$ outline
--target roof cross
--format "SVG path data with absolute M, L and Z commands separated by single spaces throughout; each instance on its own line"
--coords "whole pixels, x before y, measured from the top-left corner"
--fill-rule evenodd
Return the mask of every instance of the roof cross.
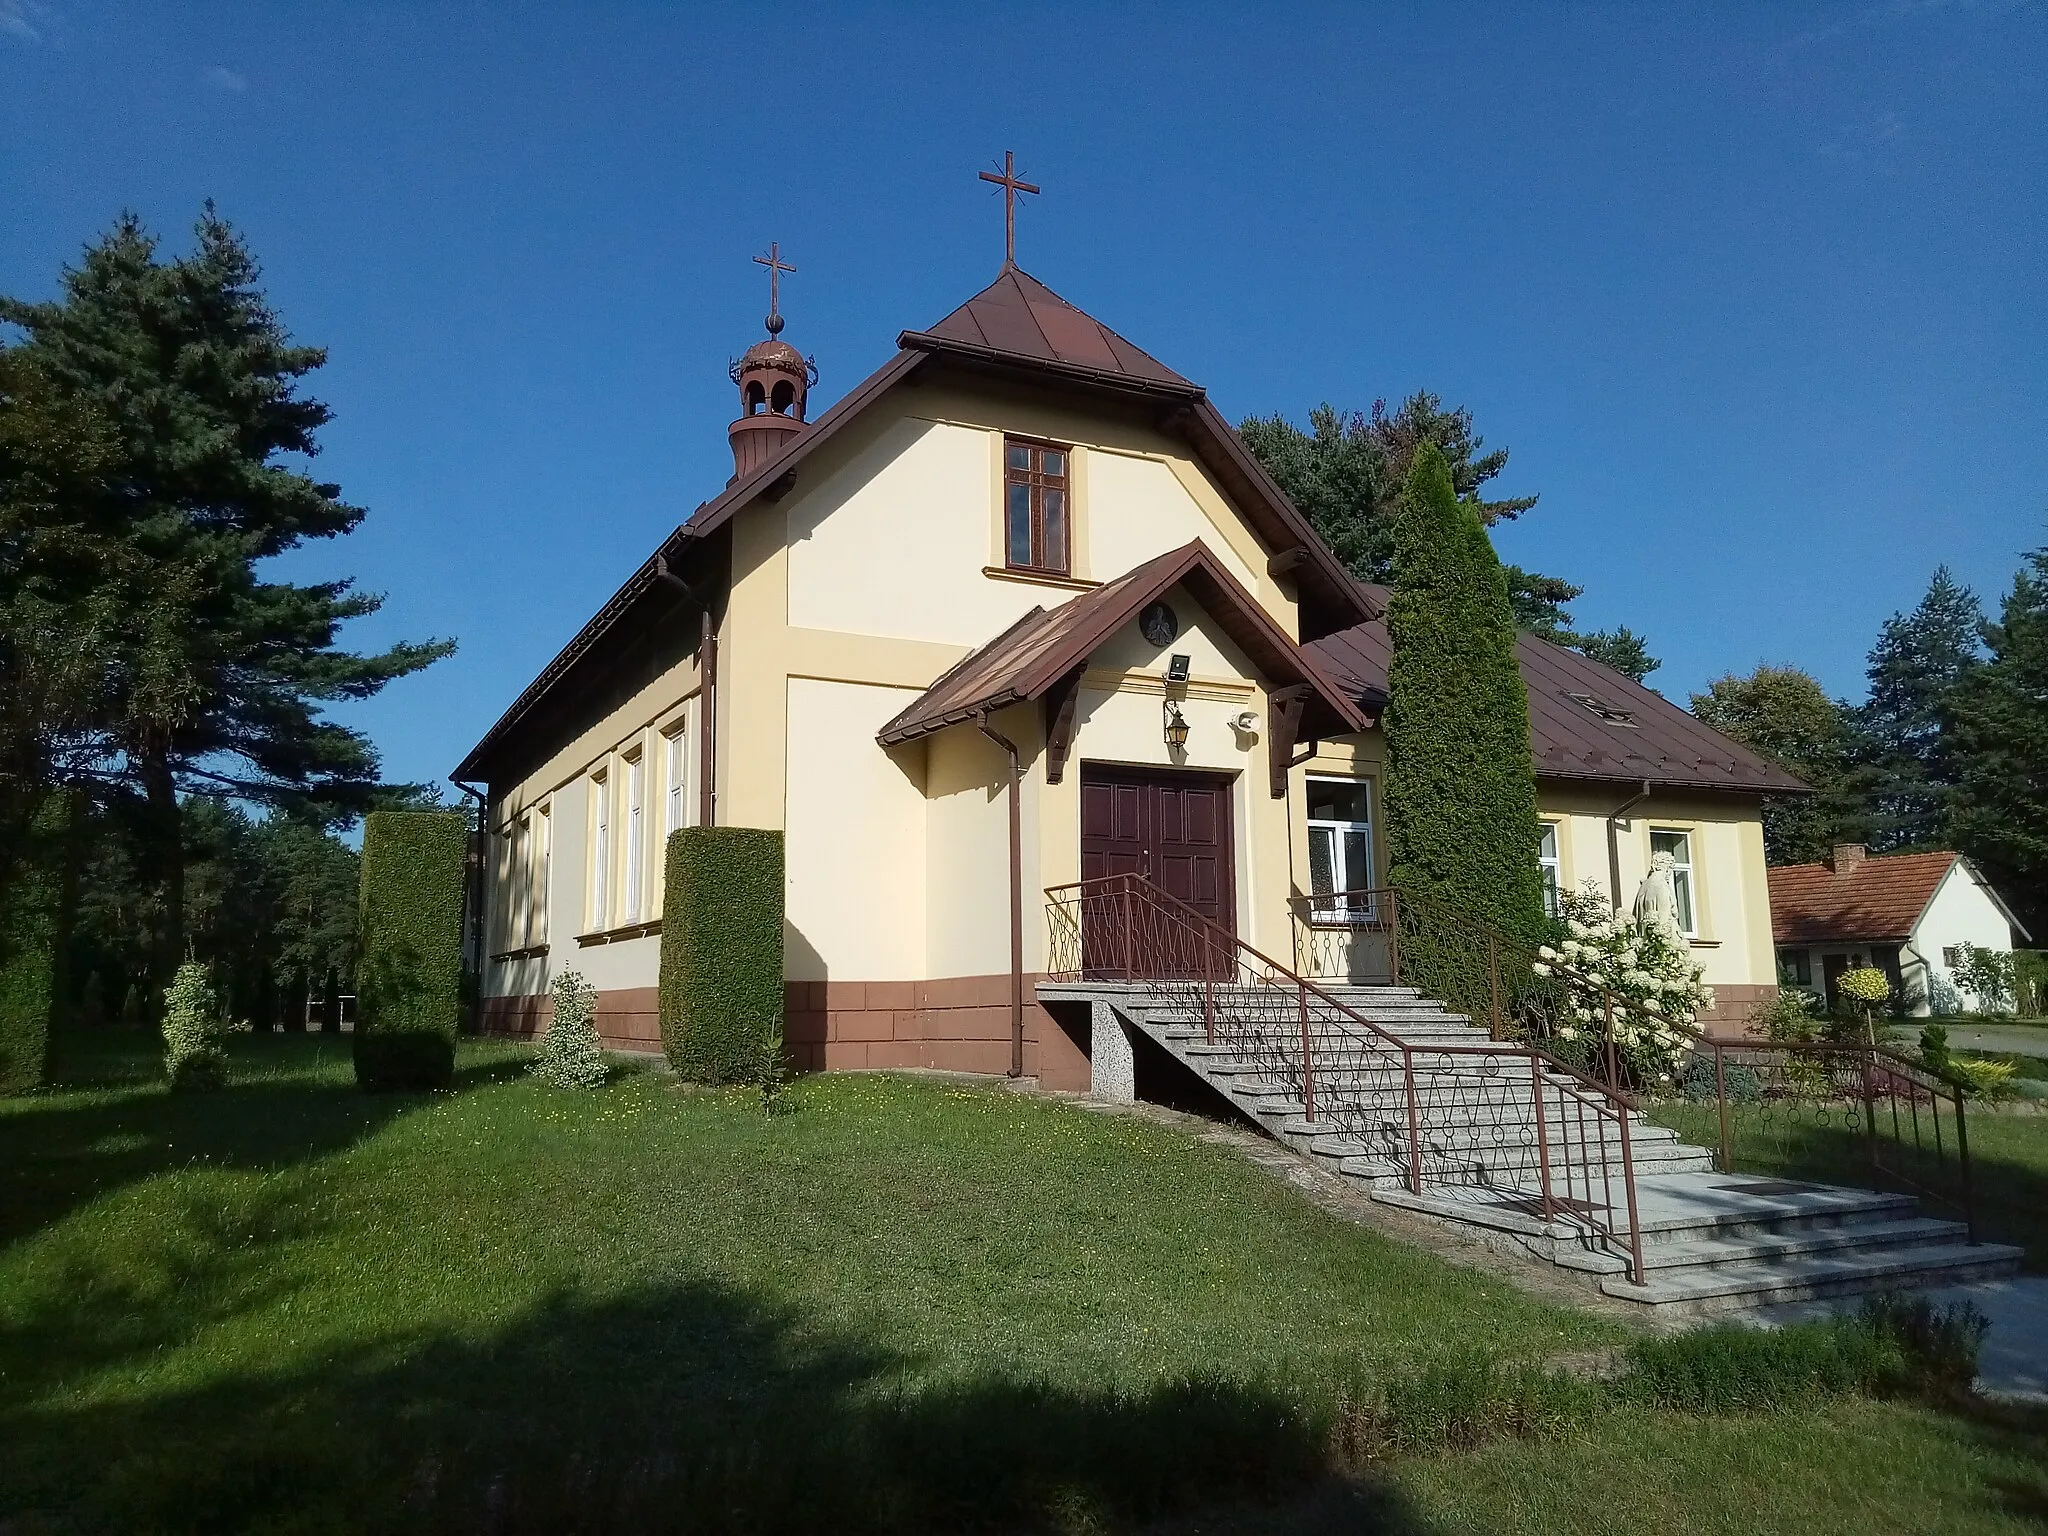
M 771 248 L 767 256 L 755 256 L 752 261 L 769 268 L 771 283 L 771 304 L 766 326 L 771 336 L 778 334 L 784 326 L 779 311 L 779 275 L 784 272 L 794 273 L 797 269 L 793 265 L 779 262 L 779 242 L 771 241 Z
M 1037 186 L 1023 181 L 1015 175 L 1013 153 L 1006 150 L 1000 175 L 986 171 L 979 173 L 979 179 L 993 183 L 1003 188 L 1005 204 L 1006 252 L 1005 267 L 1014 266 L 1015 228 L 1014 220 L 1016 197 L 1019 192 L 1036 195 L 1042 190 Z

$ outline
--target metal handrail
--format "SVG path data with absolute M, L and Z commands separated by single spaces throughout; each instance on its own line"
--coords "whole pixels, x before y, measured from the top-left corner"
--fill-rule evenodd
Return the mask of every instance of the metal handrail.
M 1300 1025 L 1301 1094 L 1305 1121 L 1317 1120 L 1315 1050 L 1308 1007 L 1311 996 L 1324 1008 L 1323 1025 L 1360 1043 L 1400 1056 L 1407 1122 L 1407 1182 L 1415 1195 L 1423 1193 L 1422 1144 L 1415 1066 L 1416 1048 L 1141 875 L 1123 874 L 1050 886 L 1045 893 L 1052 910 L 1069 922 L 1077 946 L 1075 974 L 1086 974 L 1086 947 L 1079 915 L 1091 894 L 1144 901 L 1205 940 L 1204 947 L 1232 956 L 1232 975 L 1247 958 L 1297 995 Z M 1493 1041 L 1483 1045 L 1436 1044 L 1424 1048 L 1432 1056 L 1519 1060 L 1527 1066 L 1531 1087 L 1542 1215 L 1549 1222 L 1561 1208 L 1577 1205 L 1579 1218 L 1619 1242 L 1625 1235 L 1614 1230 L 1611 1181 L 1603 1171 L 1609 1221 L 1593 1218 L 1591 1201 L 1559 1200 L 1552 1186 L 1548 1119 L 1543 1100 L 1546 1073 L 1554 1077 L 1560 1114 L 1569 1119 L 1565 1101 L 1577 1101 L 1582 1144 L 1586 1145 L 1583 1117 L 1589 1106 L 1596 1121 L 1609 1117 L 1617 1124 L 1628 1229 L 1625 1236 L 1633 1277 L 1642 1284 L 1644 1270 L 1629 1121 L 1637 1106 L 1632 1096 L 1530 1043 Z M 1204 954 L 1201 977 L 1136 977 L 1127 910 L 1122 954 L 1128 979 L 1155 982 L 1200 980 L 1204 986 L 1204 1016 L 1210 1041 L 1214 1041 L 1216 976 Z M 1078 914 L 1068 920 L 1062 904 L 1071 898 Z M 1584 1170 L 1590 1196 L 1591 1166 Z M 1603 1170 L 1606 1140 L 1601 1134 Z

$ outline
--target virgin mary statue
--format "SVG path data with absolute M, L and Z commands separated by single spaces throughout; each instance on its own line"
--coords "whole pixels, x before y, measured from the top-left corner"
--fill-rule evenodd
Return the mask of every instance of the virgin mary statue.
M 1677 905 L 1673 871 L 1674 860 L 1668 852 L 1659 851 L 1652 855 L 1649 872 L 1641 883 L 1635 897 L 1633 911 L 1637 925 L 1642 928 L 1656 927 L 1675 939 L 1678 935 Z

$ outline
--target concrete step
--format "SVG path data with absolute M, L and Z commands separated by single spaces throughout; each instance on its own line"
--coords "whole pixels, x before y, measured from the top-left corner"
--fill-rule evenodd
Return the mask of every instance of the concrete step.
M 1706 1315 L 1811 1298 L 1848 1296 L 1893 1289 L 1912 1289 L 1980 1282 L 2017 1272 L 2023 1251 L 2006 1245 L 1956 1243 L 1915 1246 L 1902 1249 L 1860 1248 L 1804 1255 L 1782 1260 L 1751 1260 L 1667 1270 L 1646 1269 L 1646 1283 L 1639 1287 L 1623 1273 L 1602 1279 L 1598 1287 L 1607 1295 L 1649 1306 L 1666 1315 Z
M 1790 1232 L 1658 1242 L 1644 1241 L 1645 1271 L 1651 1273 L 1743 1263 L 1784 1262 L 1813 1255 L 1882 1248 L 1895 1253 L 1918 1247 L 1967 1246 L 1967 1228 L 1961 1223 L 1914 1215 L 1898 1219 L 1852 1220 Z M 1593 1273 L 1614 1274 L 1625 1271 L 1626 1261 L 1610 1253 L 1564 1250 L 1554 1257 L 1561 1266 Z

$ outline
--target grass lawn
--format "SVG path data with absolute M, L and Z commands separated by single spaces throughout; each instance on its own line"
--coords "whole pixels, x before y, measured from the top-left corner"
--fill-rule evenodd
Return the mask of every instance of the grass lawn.
M 2048 1272 L 2048 1114 L 1975 1105 L 1965 1110 L 1980 1238 L 2020 1245 L 2028 1250 L 2024 1268 L 2033 1273 Z M 1839 1127 L 1822 1129 L 1810 1123 L 1786 1125 L 1748 1105 L 1731 1109 L 1734 1167 L 1738 1172 L 1859 1184 L 1866 1182 L 1867 1154 L 1861 1134 Z M 1714 1105 L 1661 1105 L 1650 1117 L 1708 1148 L 1719 1146 L 1718 1118 Z M 1959 1220 L 1960 1211 L 1928 1200 L 1925 1207 L 1930 1213 Z
M 2048 1458 L 2039 1425 L 1858 1401 L 1750 1418 L 1619 1415 L 1608 1429 L 1368 1466 L 1333 1482 L 1328 1424 L 1343 1393 L 1418 1360 L 1529 1359 L 1616 1342 L 1618 1330 L 1327 1217 L 1282 1183 L 1178 1129 L 977 1087 L 867 1076 L 812 1077 L 790 1087 L 790 1113 L 767 1117 L 751 1095 L 691 1095 L 643 1074 L 582 1095 L 524 1081 L 520 1048 L 465 1042 L 453 1095 L 368 1097 L 353 1090 L 343 1040 L 272 1035 L 235 1041 L 235 1085 L 217 1095 L 170 1098 L 150 1078 L 150 1042 L 105 1035 L 63 1058 L 65 1087 L 0 1109 L 0 1531 L 917 1530 L 983 1525 L 1072 1530 L 1320 1530 L 2020 1530 L 2048 1509 Z

